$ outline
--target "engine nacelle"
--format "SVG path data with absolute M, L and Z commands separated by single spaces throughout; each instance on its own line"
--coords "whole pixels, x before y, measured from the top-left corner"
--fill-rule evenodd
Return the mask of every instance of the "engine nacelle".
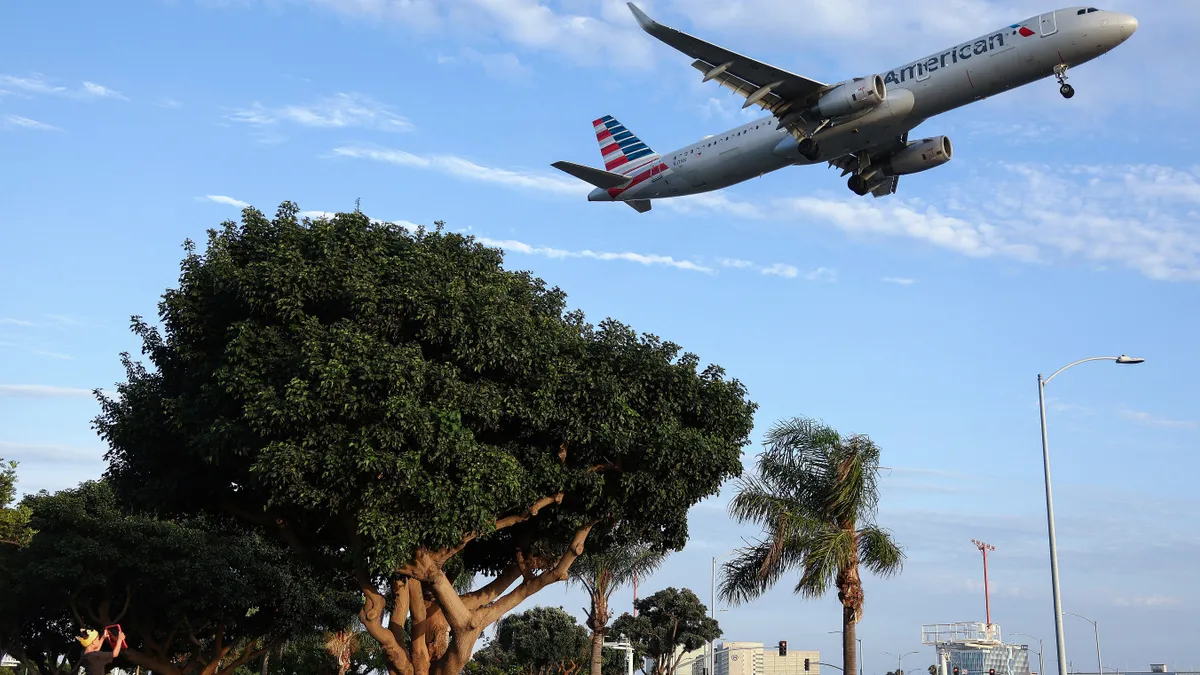
M 949 137 L 945 135 L 919 140 L 893 155 L 884 165 L 883 172 L 887 176 L 911 174 L 920 172 L 937 167 L 949 161 L 952 157 L 952 145 Z
M 832 118 L 846 116 L 862 110 L 876 107 L 886 99 L 886 88 L 883 78 L 878 75 L 865 78 L 857 78 L 840 84 L 819 98 L 815 108 L 823 118 Z

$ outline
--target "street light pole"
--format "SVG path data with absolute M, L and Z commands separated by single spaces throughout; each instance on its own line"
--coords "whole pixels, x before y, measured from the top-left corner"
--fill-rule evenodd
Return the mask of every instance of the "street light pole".
M 1145 360 L 1122 355 L 1118 357 L 1092 357 L 1073 362 L 1061 368 L 1043 380 L 1042 375 L 1038 373 L 1039 401 L 1047 510 L 1048 536 L 1050 553 L 1057 654 L 1058 675 L 1068 675 L 1063 624 L 1054 521 L 1045 406 L 1045 386 L 1056 376 L 1071 367 L 1088 361 L 1111 360 L 1119 364 L 1140 364 Z
M 732 549 L 719 556 L 714 556 L 711 560 L 710 595 L 711 600 L 710 611 L 710 616 L 715 620 L 716 607 L 715 590 L 715 572 L 717 562 L 737 551 L 739 549 Z M 715 657 L 713 640 L 709 640 L 707 644 L 708 654 L 706 675 L 714 675 L 715 671 Z
M 1039 649 L 1038 653 L 1039 657 L 1039 675 L 1045 675 L 1044 670 L 1044 664 L 1043 651 L 1044 647 L 1042 639 L 1028 634 L 1014 632 L 1012 635 L 1021 635 L 1038 641 L 1039 645 Z
M 896 675 L 901 675 L 902 668 L 901 663 L 902 659 L 906 656 L 919 653 L 918 651 L 913 651 L 900 655 L 892 654 L 888 652 L 882 652 L 885 654 L 891 656 L 896 656 L 898 664 Z
M 1103 668 L 1101 658 L 1100 640 L 1098 632 L 1098 623 L 1080 614 L 1072 612 L 1064 612 L 1067 614 L 1081 618 L 1093 624 L 1095 635 L 1098 665 L 1098 674 L 1103 675 Z

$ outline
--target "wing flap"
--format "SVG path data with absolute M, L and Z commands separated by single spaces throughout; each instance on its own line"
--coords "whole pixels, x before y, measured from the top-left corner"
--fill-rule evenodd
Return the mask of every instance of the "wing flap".
M 824 83 L 789 72 L 726 49 L 656 22 L 639 9 L 633 2 L 626 3 L 644 31 L 671 47 L 707 65 L 703 70 L 706 74 L 717 68 L 721 69 L 709 79 L 719 79 L 723 76 L 734 76 L 750 86 L 745 95 L 749 95 L 765 85 L 777 83 L 771 90 L 777 98 L 793 101 L 804 100 L 828 86 Z
M 746 108 L 750 105 L 756 105 L 765 110 L 774 112 L 782 109 L 787 101 L 777 94 L 773 87 L 756 100 L 750 102 L 749 98 L 762 87 L 726 71 L 722 71 L 708 78 L 717 82 L 723 87 L 730 89 L 739 95 L 747 98 Z M 714 65 L 702 60 L 697 60 L 692 63 L 692 67 L 707 75 L 714 69 Z

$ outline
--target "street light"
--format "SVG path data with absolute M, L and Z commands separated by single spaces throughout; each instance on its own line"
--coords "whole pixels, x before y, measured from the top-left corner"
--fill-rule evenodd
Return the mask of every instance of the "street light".
M 901 664 L 902 658 L 906 657 L 906 656 L 920 653 L 917 651 L 912 651 L 901 655 L 897 655 L 886 652 L 882 652 L 885 654 L 891 656 L 896 656 L 898 664 L 896 675 L 901 675 Z
M 1093 624 L 1095 636 L 1098 664 L 1098 674 L 1103 675 L 1103 668 L 1101 658 L 1100 641 L 1098 633 L 1098 623 L 1080 614 L 1072 612 L 1064 612 L 1065 614 L 1069 614 L 1085 620 Z
M 712 557 L 711 566 L 710 591 L 711 595 L 710 616 L 715 620 L 716 607 L 715 592 L 715 573 L 717 562 L 722 559 L 738 551 L 736 548 L 728 551 L 718 556 Z M 713 640 L 709 640 L 707 644 L 708 652 L 707 667 L 707 671 L 706 675 L 713 675 L 715 671 L 715 657 Z
M 1044 662 L 1042 650 L 1044 648 L 1042 639 L 1025 633 L 1014 632 L 1010 635 L 1021 635 L 1038 641 L 1039 645 L 1038 655 L 1039 657 L 1039 675 L 1045 675 L 1044 670 Z
M 858 644 L 858 655 L 859 675 L 862 675 L 863 671 L 862 650 L 862 639 L 856 636 L 856 640 Z M 844 632 L 841 630 L 836 630 L 834 631 L 830 631 L 827 633 L 832 634 L 836 633 L 841 634 Z
M 1038 374 L 1039 404 L 1041 420 L 1041 432 L 1043 451 L 1049 546 L 1050 550 L 1053 597 L 1055 616 L 1057 656 L 1057 666 L 1059 675 L 1068 675 L 1063 625 L 1054 522 L 1045 407 L 1045 387 L 1055 376 L 1071 367 L 1088 361 L 1111 360 L 1119 364 L 1140 364 L 1144 359 L 1122 355 L 1117 357 L 1092 357 L 1073 362 L 1061 368 L 1043 380 L 1042 375 Z

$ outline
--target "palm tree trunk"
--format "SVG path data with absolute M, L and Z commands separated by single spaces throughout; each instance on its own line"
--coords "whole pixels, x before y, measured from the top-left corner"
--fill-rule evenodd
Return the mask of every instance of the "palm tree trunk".
M 603 630 L 593 631 L 591 638 L 592 642 L 590 671 L 591 675 L 601 675 L 601 666 L 603 658 L 603 642 L 605 635 Z
M 856 654 L 856 614 L 855 609 L 843 606 L 843 615 L 843 675 L 856 675 L 857 671 Z

